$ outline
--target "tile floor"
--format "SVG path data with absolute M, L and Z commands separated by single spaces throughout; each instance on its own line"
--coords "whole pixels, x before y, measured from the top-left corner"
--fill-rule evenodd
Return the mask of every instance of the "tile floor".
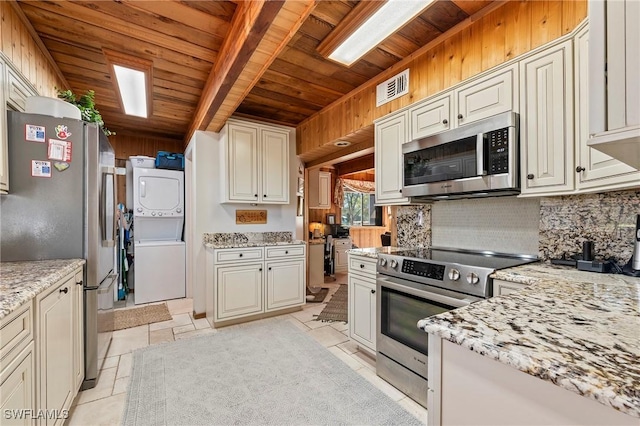
M 73 403 L 67 425 L 109 425 L 120 424 L 124 407 L 132 362 L 132 352 L 136 349 L 159 343 L 172 341 L 199 335 L 215 333 L 206 319 L 194 319 L 192 315 L 192 299 L 178 299 L 166 302 L 173 319 L 168 321 L 160 322 L 114 332 L 112 342 L 103 364 L 96 387 L 79 393 Z M 375 360 L 359 349 L 357 345 L 348 338 L 348 326 L 343 323 L 329 323 L 317 321 L 313 317 L 321 312 L 327 303 L 307 303 L 301 311 L 279 316 L 295 324 L 299 329 L 306 332 L 329 350 L 333 354 L 426 424 L 428 411 L 380 378 L 375 373 Z M 347 282 L 340 275 L 336 281 L 324 285 L 330 289 L 325 302 L 338 288 L 340 282 Z M 122 309 L 127 309 L 128 302 Z

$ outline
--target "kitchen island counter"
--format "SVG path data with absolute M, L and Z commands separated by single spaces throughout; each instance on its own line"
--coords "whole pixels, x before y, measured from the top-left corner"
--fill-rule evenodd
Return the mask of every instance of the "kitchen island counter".
M 6 262 L 0 262 L 0 319 L 2 319 L 25 303 L 29 302 L 38 294 L 42 292 L 87 262 L 83 259 L 57 259 L 53 260 Z
M 499 361 L 516 369 L 613 408 L 634 417 L 640 417 L 640 296 L 640 279 L 621 275 L 590 273 L 553 265 L 533 264 L 503 270 L 493 274 L 494 278 L 531 285 L 520 291 L 493 298 L 422 320 L 417 324 L 423 330 L 482 355 Z

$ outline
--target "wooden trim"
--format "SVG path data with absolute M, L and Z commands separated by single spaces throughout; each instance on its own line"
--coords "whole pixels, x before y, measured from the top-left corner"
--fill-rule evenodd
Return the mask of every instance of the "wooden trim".
M 120 65 L 134 70 L 141 71 L 145 74 L 145 80 L 147 112 L 147 118 L 150 118 L 153 114 L 153 61 L 137 57 L 124 53 L 105 48 L 101 49 L 107 61 L 114 89 L 117 94 L 117 100 L 123 114 L 126 114 L 119 87 L 117 83 L 117 79 L 115 74 L 114 65 Z
M 201 313 L 196 313 L 194 310 L 192 314 L 192 315 L 194 319 L 201 319 L 206 318 L 206 314 L 205 312 Z
M 371 169 L 375 168 L 374 154 L 369 154 L 364 156 L 350 160 L 345 161 L 335 165 L 337 173 L 339 177 L 346 175 Z
M 326 166 L 331 165 L 338 159 L 345 161 L 365 155 L 374 153 L 374 139 L 367 141 L 357 144 L 352 145 L 343 149 L 328 155 L 306 163 L 306 167 Z
M 220 52 L 206 83 L 197 107 L 185 136 L 185 144 L 189 141 L 196 130 L 204 130 L 212 120 L 222 103 L 233 88 L 235 82 L 269 28 L 270 24 L 277 15 L 284 3 L 283 1 L 274 1 L 262 2 L 246 1 L 238 4 L 232 21 L 230 30 L 222 46 Z
M 42 53 L 51 66 L 56 75 L 64 85 L 64 89 L 68 89 L 71 88 L 59 67 L 42 41 L 33 26 L 24 13 L 18 4 L 16 0 L 9 0 L 9 2 L 14 11 L 19 18 Z
M 326 58 L 372 15 L 387 2 L 385 1 L 374 0 L 359 2 L 347 15 L 343 20 L 338 23 L 335 27 L 316 48 L 317 52 Z

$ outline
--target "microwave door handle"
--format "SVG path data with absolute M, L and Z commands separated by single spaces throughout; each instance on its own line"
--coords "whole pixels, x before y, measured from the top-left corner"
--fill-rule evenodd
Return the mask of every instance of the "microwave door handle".
M 484 166 L 485 162 L 484 161 L 484 134 L 482 133 L 477 134 L 476 147 L 476 158 L 477 162 L 476 167 L 478 177 L 479 176 L 483 176 L 487 174 L 487 172 Z

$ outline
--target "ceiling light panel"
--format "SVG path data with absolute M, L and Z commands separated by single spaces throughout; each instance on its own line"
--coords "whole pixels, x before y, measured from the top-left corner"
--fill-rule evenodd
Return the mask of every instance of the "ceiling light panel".
M 381 7 L 329 55 L 329 58 L 348 66 L 355 62 L 408 22 L 421 13 L 433 0 L 389 0 Z
M 147 104 L 147 98 L 146 77 L 144 72 L 114 64 L 113 66 L 120 94 L 124 108 L 126 114 L 146 118 L 148 117 Z

